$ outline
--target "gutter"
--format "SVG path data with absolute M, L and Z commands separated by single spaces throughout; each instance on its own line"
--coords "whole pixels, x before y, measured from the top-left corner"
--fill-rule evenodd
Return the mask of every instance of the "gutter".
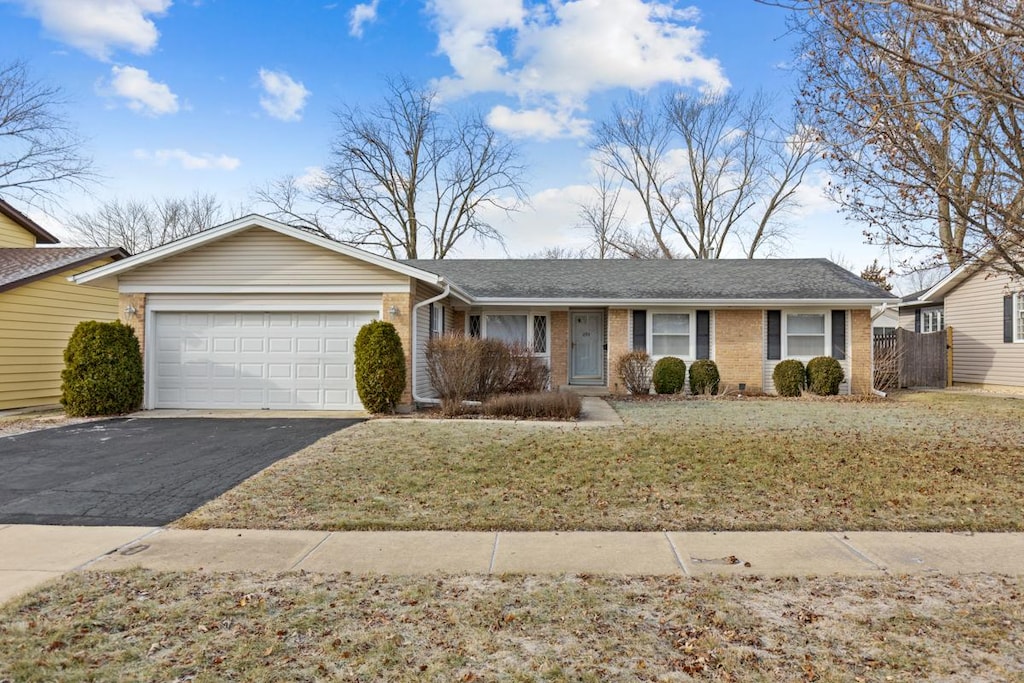
M 439 295 L 425 300 L 414 305 L 412 309 L 411 320 L 411 348 L 412 357 L 411 370 L 412 374 L 411 383 L 411 390 L 412 398 L 414 403 L 426 403 L 437 405 L 441 403 L 440 399 L 424 397 L 417 395 L 417 368 L 418 346 L 417 342 L 418 314 L 422 308 L 445 298 L 451 294 L 451 286 L 445 282 L 444 290 Z

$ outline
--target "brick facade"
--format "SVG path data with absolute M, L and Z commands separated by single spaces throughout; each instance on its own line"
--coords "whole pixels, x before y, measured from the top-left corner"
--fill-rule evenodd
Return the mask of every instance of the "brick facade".
M 862 309 L 849 311 L 851 340 L 850 345 L 850 389 L 852 394 L 870 394 L 873 385 L 871 356 L 873 343 L 872 339 L 871 320 L 870 310 Z
M 119 320 L 133 329 L 139 341 L 140 349 L 143 353 L 144 359 L 145 347 L 145 326 L 146 294 L 142 293 L 131 293 L 133 294 L 120 293 L 118 297 L 118 302 Z M 136 312 L 132 315 L 127 314 L 126 310 L 129 306 L 133 307 Z
M 452 327 L 446 332 L 457 334 L 464 334 L 466 331 L 466 312 L 459 310 L 452 310 Z
M 567 311 L 551 311 L 549 315 L 550 333 L 550 363 L 551 377 L 550 381 L 552 387 L 559 387 L 568 384 L 569 317 Z
M 714 358 L 720 372 L 722 389 L 737 390 L 740 383 L 744 383 L 748 392 L 763 392 L 764 355 L 763 340 L 763 311 L 759 309 L 753 310 L 720 309 L 713 312 L 715 322 L 713 344 Z
M 412 299 L 410 293 L 384 293 L 382 300 L 382 306 L 384 320 L 393 324 L 400 338 L 405 355 L 406 373 L 406 387 L 399 402 L 403 405 L 410 405 L 412 401 L 411 385 L 412 379 L 411 325 L 412 321 Z M 398 313 L 394 315 L 390 312 L 393 305 L 398 309 Z
M 631 343 L 629 331 L 629 325 L 630 309 L 609 309 L 607 315 L 607 384 L 610 393 L 617 394 L 625 393 L 625 389 L 616 369 L 619 358 L 631 350 Z

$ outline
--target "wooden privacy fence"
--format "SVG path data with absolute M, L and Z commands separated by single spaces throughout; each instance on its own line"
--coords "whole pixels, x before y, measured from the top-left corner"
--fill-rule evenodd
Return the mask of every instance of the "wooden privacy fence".
M 884 391 L 910 387 L 947 387 L 951 376 L 950 362 L 952 358 L 952 328 L 930 333 L 918 333 L 898 328 L 896 334 L 874 336 L 875 388 Z

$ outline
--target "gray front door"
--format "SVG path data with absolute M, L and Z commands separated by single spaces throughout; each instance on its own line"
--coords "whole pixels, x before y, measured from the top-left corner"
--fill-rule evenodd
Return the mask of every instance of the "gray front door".
M 604 313 L 600 311 L 572 311 L 570 314 L 571 326 L 570 376 L 569 380 L 571 384 L 589 384 L 600 385 L 604 383 Z

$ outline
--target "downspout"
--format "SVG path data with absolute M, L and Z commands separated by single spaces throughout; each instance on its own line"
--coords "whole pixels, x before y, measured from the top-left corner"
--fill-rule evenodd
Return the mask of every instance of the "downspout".
M 412 373 L 411 386 L 412 399 L 414 403 L 427 403 L 437 405 L 441 403 L 440 399 L 432 398 L 422 397 L 417 394 L 417 366 L 418 346 L 417 341 L 418 319 L 418 314 L 420 309 L 445 298 L 450 295 L 450 285 L 446 283 L 443 291 L 438 295 L 414 305 L 412 309 L 411 332 L 412 359 L 411 368 Z

